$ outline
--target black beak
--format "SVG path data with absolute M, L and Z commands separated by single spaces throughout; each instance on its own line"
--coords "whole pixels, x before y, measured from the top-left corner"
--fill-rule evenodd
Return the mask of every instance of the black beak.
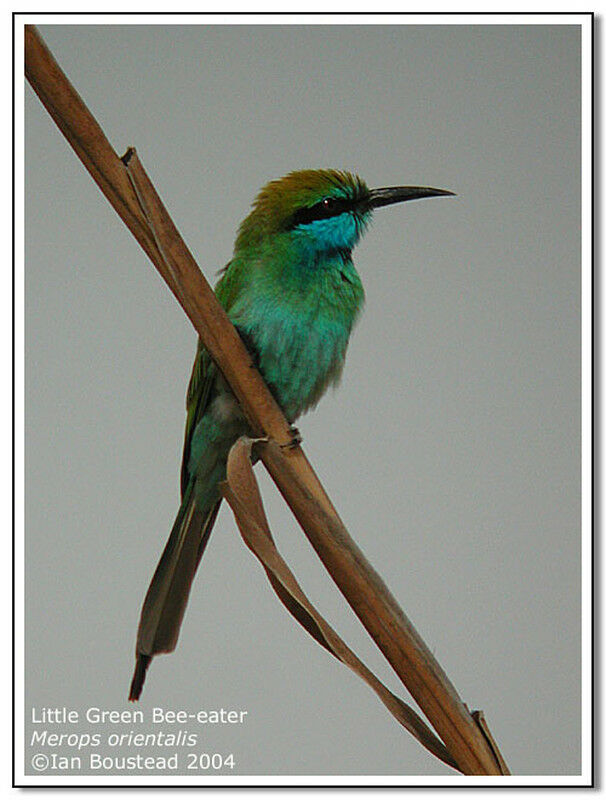
M 429 197 L 444 196 L 455 196 L 453 192 L 446 190 L 427 187 L 405 186 L 398 187 L 390 187 L 374 189 L 370 190 L 368 201 L 368 206 L 372 209 L 401 202 Z

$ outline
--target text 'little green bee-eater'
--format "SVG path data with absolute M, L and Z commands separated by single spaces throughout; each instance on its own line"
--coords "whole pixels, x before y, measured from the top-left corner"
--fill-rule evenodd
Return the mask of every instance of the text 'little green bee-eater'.
M 352 250 L 369 223 L 375 208 L 409 200 L 453 194 L 447 190 L 409 186 L 369 189 L 363 180 L 347 172 L 331 170 L 302 170 L 271 182 L 260 191 L 251 211 L 239 228 L 232 257 L 216 287 L 216 296 L 237 329 L 269 387 L 290 423 L 316 404 L 328 387 L 340 381 L 350 334 L 363 305 L 364 289 L 352 260 Z M 187 414 L 181 476 L 181 506 L 144 601 L 137 637 L 137 661 L 128 699 L 138 700 L 152 656 L 174 650 L 193 579 L 209 538 L 221 500 L 219 485 L 225 479 L 228 450 L 240 435 L 252 434 L 234 397 L 200 342 L 187 394 Z

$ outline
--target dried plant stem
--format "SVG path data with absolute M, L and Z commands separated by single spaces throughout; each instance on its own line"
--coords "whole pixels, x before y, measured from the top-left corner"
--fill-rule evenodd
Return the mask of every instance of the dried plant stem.
M 26 77 L 87 169 L 167 282 L 229 384 L 255 431 L 272 439 L 261 451 L 263 462 L 340 590 L 434 727 L 464 774 L 487 775 L 503 774 L 484 733 L 476 723 L 437 662 L 382 581 L 348 533 L 300 447 L 285 451 L 275 443 L 286 443 L 291 437 L 289 426 L 258 372 L 252 366 L 251 358 L 178 233 L 132 149 L 125 158 L 127 168 L 117 156 L 96 121 L 61 70 L 34 27 L 26 25 Z

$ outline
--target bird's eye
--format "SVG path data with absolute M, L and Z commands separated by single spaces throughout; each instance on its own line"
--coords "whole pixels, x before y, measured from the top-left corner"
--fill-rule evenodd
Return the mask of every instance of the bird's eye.
M 326 197 L 311 206 L 301 208 L 297 210 L 290 220 L 290 227 L 293 228 L 302 225 L 306 225 L 316 221 L 330 218 L 349 211 L 354 207 L 355 202 L 346 198 Z

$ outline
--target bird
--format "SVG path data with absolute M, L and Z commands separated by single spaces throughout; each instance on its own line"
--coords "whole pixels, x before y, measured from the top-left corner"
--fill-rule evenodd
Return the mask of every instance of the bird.
M 238 230 L 232 258 L 222 272 L 214 291 L 291 426 L 302 414 L 314 407 L 329 387 L 336 385 L 341 377 L 350 336 L 364 304 L 364 288 L 351 254 L 378 208 L 416 199 L 452 195 L 451 191 L 421 186 L 396 186 L 372 189 L 355 173 L 333 169 L 303 169 L 271 181 L 262 188 Z M 234 396 L 199 339 L 186 399 L 186 419 L 181 472 L 181 505 L 144 600 L 137 634 L 136 664 L 129 695 L 131 702 L 139 699 L 152 657 L 175 649 L 194 577 L 210 536 L 221 503 L 220 484 L 225 478 L 228 450 L 241 435 L 252 433 Z M 293 446 L 298 445 L 298 431 L 293 427 Z

